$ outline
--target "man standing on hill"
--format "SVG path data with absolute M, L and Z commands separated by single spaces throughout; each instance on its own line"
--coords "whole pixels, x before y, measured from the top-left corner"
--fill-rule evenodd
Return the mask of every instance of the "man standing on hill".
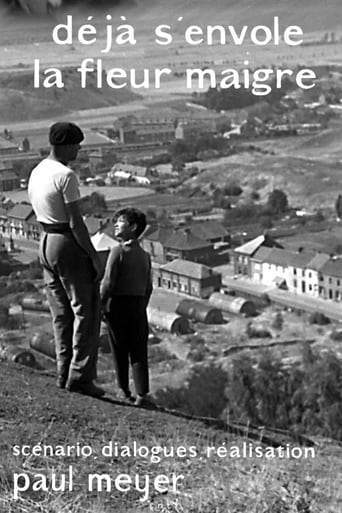
M 51 311 L 56 348 L 57 370 L 57 385 L 70 391 L 98 397 L 103 395 L 104 391 L 92 382 L 96 377 L 96 369 L 99 335 L 100 316 L 99 281 L 102 276 L 102 266 L 91 241 L 80 212 L 80 194 L 76 175 L 67 165 L 75 159 L 84 136 L 81 130 L 77 125 L 67 122 L 58 122 L 51 126 L 49 136 L 51 147 L 50 154 L 34 168 L 29 179 L 28 190 L 29 197 L 38 220 L 44 228 L 40 244 L 39 257 L 44 269 L 44 277 L 47 295 Z

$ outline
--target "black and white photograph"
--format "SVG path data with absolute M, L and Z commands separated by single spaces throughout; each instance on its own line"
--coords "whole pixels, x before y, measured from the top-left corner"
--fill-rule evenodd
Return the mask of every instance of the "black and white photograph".
M 238 0 L 0 0 L 0 513 L 342 513 L 342 0 Z

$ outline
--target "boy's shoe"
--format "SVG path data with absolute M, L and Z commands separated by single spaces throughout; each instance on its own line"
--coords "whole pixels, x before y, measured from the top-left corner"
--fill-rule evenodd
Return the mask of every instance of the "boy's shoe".
M 63 389 L 66 387 L 67 380 L 68 379 L 63 376 L 58 376 L 56 382 L 58 388 Z
M 132 394 L 130 390 L 123 390 L 121 389 L 118 395 L 118 398 L 123 401 L 133 403 L 135 403 L 136 399 L 135 398 Z
M 147 408 L 151 408 L 155 407 L 155 403 L 153 402 L 151 398 L 148 397 L 148 395 L 138 395 L 134 403 L 135 406 Z
M 74 392 L 86 395 L 93 397 L 98 398 L 102 397 L 105 393 L 105 390 L 104 390 L 96 385 L 91 381 L 84 383 L 74 383 L 68 384 L 66 388 L 71 392 Z

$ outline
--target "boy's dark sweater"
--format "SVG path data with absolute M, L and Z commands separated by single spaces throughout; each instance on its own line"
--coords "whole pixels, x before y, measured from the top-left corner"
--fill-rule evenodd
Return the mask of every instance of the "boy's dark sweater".
M 151 267 L 151 262 L 149 254 L 140 247 L 138 240 L 133 239 L 113 248 L 110 253 L 107 260 L 105 272 L 100 289 L 102 303 L 105 303 L 110 297 L 117 296 L 145 296 L 147 306 L 152 290 Z

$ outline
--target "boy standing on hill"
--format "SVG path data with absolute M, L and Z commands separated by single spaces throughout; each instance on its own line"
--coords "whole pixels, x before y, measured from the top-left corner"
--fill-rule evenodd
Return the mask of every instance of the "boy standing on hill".
M 120 245 L 113 248 L 110 253 L 107 262 L 104 276 L 100 287 L 101 299 L 107 313 L 107 317 L 115 339 L 112 343 L 118 383 L 124 397 L 138 406 L 143 406 L 148 403 L 147 396 L 149 389 L 147 345 L 148 339 L 148 326 L 146 310 L 152 292 L 151 263 L 149 254 L 140 247 L 138 238 L 146 228 L 146 218 L 144 213 L 134 208 L 123 208 L 116 213 L 114 219 L 114 235 L 120 241 Z M 137 397 L 134 401 L 129 388 L 129 358 L 130 360 Z

